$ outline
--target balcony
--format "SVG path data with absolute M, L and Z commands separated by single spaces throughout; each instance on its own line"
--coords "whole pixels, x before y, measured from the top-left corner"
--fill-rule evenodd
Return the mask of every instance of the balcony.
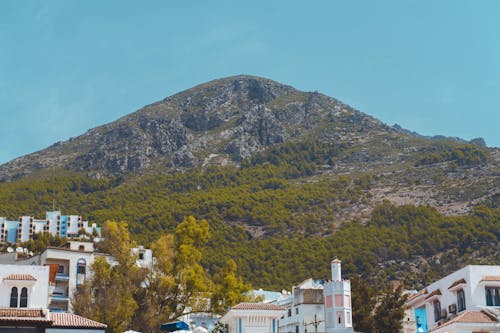
M 69 296 L 64 294 L 61 294 L 53 293 L 51 298 L 51 302 L 69 302 Z
M 69 274 L 62 274 L 58 273 L 57 275 L 56 273 L 56 277 L 55 280 L 58 281 L 69 281 Z

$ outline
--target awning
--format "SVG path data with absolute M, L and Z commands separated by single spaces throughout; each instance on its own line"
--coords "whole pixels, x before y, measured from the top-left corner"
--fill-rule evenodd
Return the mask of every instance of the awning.
M 175 332 L 181 330 L 189 330 L 189 328 L 188 324 L 182 321 L 179 321 L 175 322 L 165 323 L 161 325 L 161 330 L 164 331 L 171 332 Z

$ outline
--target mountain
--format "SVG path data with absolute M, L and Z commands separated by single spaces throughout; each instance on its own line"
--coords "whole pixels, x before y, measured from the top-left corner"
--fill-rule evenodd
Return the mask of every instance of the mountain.
M 308 136 L 332 142 L 349 141 L 361 141 L 382 132 L 394 132 L 394 130 L 375 119 L 353 109 L 334 99 L 318 93 L 301 92 L 291 87 L 266 79 L 248 76 L 236 76 L 206 83 L 187 90 L 145 107 L 112 123 L 92 129 L 80 136 L 54 145 L 41 151 L 14 160 L 0 167 L 0 176 L 3 180 L 16 179 L 41 169 L 55 168 L 92 173 L 103 176 L 115 176 L 144 171 L 158 166 L 166 168 L 187 168 L 204 164 L 234 164 L 270 146 L 303 138 Z
M 325 263 L 335 256 L 342 257 L 347 274 L 361 274 L 373 278 L 401 278 L 418 286 L 465 263 L 498 262 L 500 234 L 500 149 L 485 147 L 481 140 L 466 142 L 452 138 L 427 138 L 396 126 L 389 126 L 332 98 L 316 92 L 303 92 L 267 79 L 243 75 L 210 81 L 147 106 L 114 122 L 92 129 L 82 135 L 19 158 L 0 166 L 0 215 L 13 218 L 23 214 L 40 216 L 54 207 L 101 224 L 108 220 L 122 220 L 127 222 L 136 240 L 146 245 L 161 233 L 171 231 L 187 214 L 209 220 L 213 237 L 206 249 L 205 267 L 213 274 L 229 256 L 236 260 L 242 274 L 256 286 L 282 288 L 310 276 L 321 278 L 328 268 Z

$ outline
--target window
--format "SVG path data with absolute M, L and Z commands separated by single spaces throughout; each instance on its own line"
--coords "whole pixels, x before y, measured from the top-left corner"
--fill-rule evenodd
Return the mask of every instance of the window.
M 434 308 L 434 321 L 437 322 L 441 319 L 441 306 L 439 300 L 435 300 L 433 304 Z
M 79 251 L 84 251 L 85 249 L 84 245 L 79 245 Z
M 485 288 L 486 296 L 486 305 L 489 306 L 500 306 L 500 287 L 495 287 L 497 288 L 491 287 L 487 287 Z
M 299 326 L 296 326 L 295 332 L 298 333 L 299 333 Z
M 13 287 L 11 290 L 10 307 L 17 307 L 18 299 L 18 291 L 17 287 Z
M 59 265 L 57 273 L 60 274 L 64 274 L 64 267 L 63 265 Z
M 144 253 L 142 252 L 139 253 L 139 258 L 140 260 L 144 260 Z
M 465 294 L 463 289 L 461 289 L 457 291 L 457 308 L 458 312 L 464 311 L 466 307 L 465 302 Z
M 299 309 L 297 306 L 295 310 L 297 310 L 295 312 L 297 316 L 299 313 Z
M 22 308 L 26 308 L 28 303 L 28 299 L 27 288 L 25 287 L 23 287 L 21 291 L 20 302 L 20 307 Z
M 82 258 L 79 258 L 77 262 L 77 287 L 80 285 L 84 284 L 86 280 L 86 260 Z
M 291 309 L 288 309 L 288 317 L 291 317 Z

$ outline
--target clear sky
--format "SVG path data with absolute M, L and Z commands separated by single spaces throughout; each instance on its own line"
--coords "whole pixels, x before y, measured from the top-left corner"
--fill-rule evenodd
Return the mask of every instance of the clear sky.
M 309 91 L 318 91 L 339 99 L 391 125 L 395 123 L 426 135 L 440 134 L 466 138 L 484 137 L 489 146 L 500 146 L 500 1 L 421 0 L 269 1 L 201 1 L 49 0 L 2 0 L 0 8 L 0 163 L 81 134 L 93 127 L 110 122 L 143 106 L 205 81 L 238 74 L 248 74 L 266 77 Z

